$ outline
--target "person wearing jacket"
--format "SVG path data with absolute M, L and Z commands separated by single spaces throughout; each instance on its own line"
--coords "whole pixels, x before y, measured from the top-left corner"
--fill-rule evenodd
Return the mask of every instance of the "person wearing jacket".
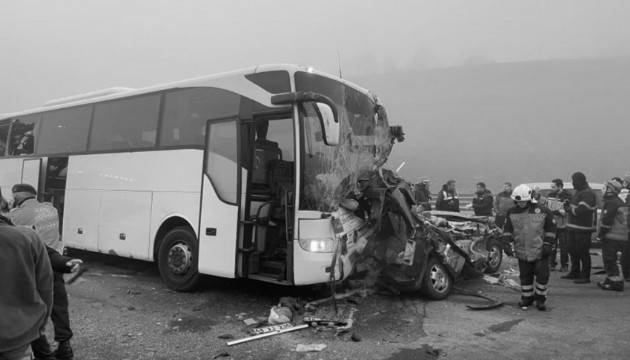
M 37 192 L 34 187 L 28 184 L 15 184 L 12 189 L 14 200 L 14 207 L 10 213 L 11 220 L 15 225 L 32 228 L 40 235 L 45 244 L 59 254 L 63 254 L 63 244 L 60 239 L 58 211 L 49 203 L 40 203 L 36 197 Z M 63 274 L 57 271 L 53 271 L 54 283 L 54 300 L 51 318 L 54 328 L 55 339 L 59 344 L 55 353 L 55 358 L 61 360 L 69 360 L 73 358 L 73 352 L 69 342 L 73 334 L 71 330 L 68 308 L 68 298 L 64 283 Z M 40 337 L 31 345 L 36 358 L 52 358 L 52 352 L 46 337 Z
M 506 219 L 507 211 L 515 206 L 515 204 L 511 197 L 512 193 L 512 183 L 506 181 L 503 185 L 503 191 L 497 194 L 495 198 L 493 208 L 495 216 L 495 222 L 498 227 L 502 228 Z
M 436 202 L 436 210 L 444 211 L 459 212 L 459 196 L 456 190 L 456 184 L 455 180 L 450 180 L 442 186 L 442 189 L 439 193 Z
M 596 231 L 597 217 L 597 199 L 595 194 L 586 181 L 586 177 L 582 172 L 577 172 L 572 175 L 572 181 L 575 192 L 570 201 L 564 202 L 564 209 L 568 214 L 568 219 L 566 227 L 568 249 L 571 262 L 571 269 L 568 274 L 561 277 L 564 279 L 574 279 L 574 283 L 581 284 L 590 283 L 591 263 L 590 253 L 591 239 L 591 234 Z
M 624 249 L 622 253 L 622 274 L 626 282 L 630 282 L 630 230 L 629 232 L 629 237 L 628 241 L 624 245 Z M 623 188 L 630 190 L 630 171 L 624 175 L 623 180 Z M 630 196 L 626 196 L 625 202 L 626 206 L 630 209 Z M 630 212 L 627 218 L 627 223 L 630 227 Z
M 432 210 L 431 203 L 431 196 L 429 188 L 430 186 L 430 180 L 425 177 L 421 177 L 418 182 L 414 187 L 414 194 L 415 200 L 417 205 L 423 209 L 417 211 L 428 211 Z
M 30 343 L 44 332 L 47 319 L 52 310 L 53 298 L 53 275 L 49 258 L 46 254 L 45 245 L 39 235 L 33 229 L 15 227 L 7 217 L 0 215 L 0 277 L 2 286 L 0 286 L 0 359 L 31 359 Z
M 563 207 L 563 203 L 567 200 L 570 200 L 572 195 L 568 190 L 564 189 L 564 184 L 562 180 L 558 178 L 552 180 L 551 187 L 551 191 L 547 197 L 546 205 L 553 214 L 556 222 L 556 244 L 558 245 L 553 248 L 549 258 L 550 262 L 550 270 L 554 271 L 557 264 L 557 258 L 558 248 L 560 251 L 560 272 L 564 272 L 568 271 L 568 265 L 569 259 L 566 235 L 566 230 L 567 214 Z
M 486 185 L 483 181 L 476 184 L 476 189 L 475 196 L 472 201 L 472 207 L 476 216 L 493 216 L 493 197 L 490 190 L 486 189 Z
M 555 243 L 555 226 L 552 214 L 547 209 L 536 203 L 532 196 L 532 189 L 523 184 L 515 188 L 511 198 L 516 202 L 516 206 L 508 211 L 504 227 L 503 241 L 506 246 L 505 251 L 509 257 L 513 253 L 508 248 L 510 240 L 514 242 L 514 254 L 518 260 L 521 286 L 521 300 L 518 305 L 524 310 L 535 302 L 539 311 L 546 311 L 547 287 L 550 273 L 548 257 Z
M 605 280 L 596 284 L 604 290 L 624 291 L 624 279 L 620 276 L 620 272 L 617 263 L 617 252 L 623 252 L 624 248 L 624 244 L 628 242 L 628 226 L 627 221 L 628 211 L 628 207 L 618 195 L 622 189 L 622 184 L 615 180 L 610 180 L 604 184 L 604 201 L 598 236 L 602 243 L 602 255 L 606 276 Z

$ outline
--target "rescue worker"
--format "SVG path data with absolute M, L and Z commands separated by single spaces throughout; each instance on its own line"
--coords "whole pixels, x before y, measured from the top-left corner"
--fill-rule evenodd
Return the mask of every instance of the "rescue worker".
M 35 188 L 28 184 L 15 184 L 12 189 L 14 200 L 14 207 L 10 213 L 11 220 L 15 225 L 28 227 L 34 229 L 41 237 L 46 245 L 58 253 L 63 255 L 63 244 L 60 239 L 58 211 L 49 203 L 39 203 L 36 197 L 37 192 Z M 55 352 L 51 351 L 49 343 L 44 334 L 32 343 L 33 352 L 36 358 L 66 360 L 73 359 L 73 352 L 69 341 L 73 335 L 71 330 L 68 309 L 68 300 L 62 272 L 53 269 L 53 305 L 51 317 L 54 329 L 54 338 L 59 344 Z
M 486 188 L 486 184 L 484 182 L 480 182 L 476 184 L 476 188 L 475 197 L 473 198 L 471 206 L 474 210 L 475 215 L 480 216 L 492 216 L 493 202 L 493 197 L 490 191 Z
M 517 205 L 508 211 L 504 228 L 503 239 L 507 255 L 512 251 L 508 250 L 509 242 L 514 241 L 514 253 L 518 260 L 522 295 L 519 305 L 524 311 L 535 302 L 538 310 L 542 311 L 546 310 L 547 287 L 550 275 L 548 258 L 554 245 L 555 239 L 555 226 L 552 214 L 545 208 L 536 203 L 532 196 L 532 189 L 523 184 L 516 187 L 512 194 L 512 199 Z
M 564 184 L 562 180 L 558 178 L 552 180 L 551 187 L 552 191 L 548 194 L 546 206 L 553 213 L 556 224 L 556 245 L 553 249 L 549 258 L 550 262 L 550 270 L 554 272 L 557 265 L 557 258 L 558 248 L 560 251 L 560 272 L 567 272 L 569 259 L 566 235 L 566 230 L 567 214 L 563 207 L 564 202 L 571 199 L 571 194 L 568 190 L 564 189 Z
M 495 216 L 495 222 L 498 227 L 501 228 L 503 227 L 508 210 L 515 206 L 515 204 L 511 197 L 512 193 L 512 184 L 509 182 L 503 182 L 503 190 L 499 193 L 497 195 L 494 201 L 494 206 L 493 208 Z
M 567 275 L 560 277 L 564 279 L 573 279 L 575 284 L 583 284 L 590 283 L 591 263 L 590 253 L 591 239 L 591 235 L 596 231 L 597 217 L 597 199 L 595 194 L 589 185 L 584 174 L 580 172 L 576 172 L 572 176 L 573 187 L 575 192 L 570 201 L 565 201 L 563 208 L 568 214 L 568 219 L 566 227 L 568 250 L 571 261 L 571 269 Z
M 459 212 L 459 196 L 456 190 L 456 184 L 455 180 L 450 180 L 442 186 L 442 189 L 439 193 L 436 202 L 436 210 L 444 211 Z
M 604 201 L 600 223 L 600 228 L 598 236 L 602 243 L 602 255 L 606 276 L 605 280 L 596 284 L 604 290 L 624 291 L 624 280 L 620 275 L 619 267 L 617 264 L 617 252 L 623 252 L 624 246 L 628 240 L 628 226 L 627 221 L 628 211 L 628 207 L 618 195 L 622 189 L 622 184 L 615 180 L 610 180 L 604 184 L 604 193 L 603 197 Z
M 414 195 L 417 205 L 423 209 L 418 208 L 418 211 L 428 211 L 432 210 L 431 203 L 431 196 L 429 188 L 430 186 L 430 180 L 426 177 L 421 177 L 418 182 L 414 187 Z

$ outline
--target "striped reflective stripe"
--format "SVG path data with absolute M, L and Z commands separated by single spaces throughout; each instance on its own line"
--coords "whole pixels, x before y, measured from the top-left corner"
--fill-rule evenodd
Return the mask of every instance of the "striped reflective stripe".
M 584 206 L 588 208 L 590 210 L 595 210 L 598 208 L 595 206 L 591 206 L 585 202 L 584 201 L 580 201 L 582 202 L 579 202 L 577 206 Z
M 546 232 L 545 235 L 545 237 L 555 238 L 555 233 L 551 232 Z
M 534 295 L 534 286 L 532 285 L 522 285 L 521 288 L 522 296 L 526 297 L 530 297 Z
M 536 283 L 535 290 L 536 294 L 544 296 L 548 295 L 547 294 L 547 285 L 544 285 Z
M 597 228 L 594 226 L 587 227 L 585 226 L 581 226 L 573 224 L 569 224 L 565 227 L 573 229 L 591 230 L 595 230 Z

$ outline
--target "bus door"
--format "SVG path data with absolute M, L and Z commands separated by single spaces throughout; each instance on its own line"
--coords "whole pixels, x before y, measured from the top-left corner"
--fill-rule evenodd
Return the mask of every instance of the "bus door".
M 23 183 L 31 185 L 37 189 L 39 189 L 40 170 L 42 159 L 38 158 L 33 159 L 25 159 L 23 160 L 21 176 L 21 183 Z
M 295 186 L 293 118 L 288 114 L 274 114 L 276 115 L 254 116 L 253 121 L 243 125 L 243 132 L 249 133 L 250 146 L 243 146 L 242 150 L 248 152 L 249 157 L 243 157 L 243 165 L 250 169 L 243 205 L 243 217 L 241 224 L 240 259 L 243 271 L 242 276 L 273 282 L 292 282 L 292 250 L 293 207 Z
M 207 123 L 206 152 L 204 160 L 204 169 L 202 185 L 201 208 L 199 227 L 199 273 L 229 278 L 236 278 L 236 259 L 238 232 L 241 178 L 243 174 L 238 160 L 239 156 L 238 145 L 238 118 L 232 118 L 225 120 L 212 120 Z

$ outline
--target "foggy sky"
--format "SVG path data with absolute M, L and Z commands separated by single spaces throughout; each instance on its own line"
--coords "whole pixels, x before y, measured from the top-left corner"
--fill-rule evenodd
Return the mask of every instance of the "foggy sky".
M 519 1 L 497 0 L 426 1 L 326 0 L 313 1 L 281 0 L 251 1 L 171 0 L 111 0 L 17 1 L 0 0 L 0 17 L 3 27 L 0 37 L 0 114 L 41 106 L 44 101 L 116 86 L 141 87 L 266 63 L 292 63 L 311 66 L 339 75 L 339 54 L 344 76 L 357 76 L 401 70 L 445 67 L 494 62 L 603 57 L 630 54 L 630 1 L 539 0 Z

